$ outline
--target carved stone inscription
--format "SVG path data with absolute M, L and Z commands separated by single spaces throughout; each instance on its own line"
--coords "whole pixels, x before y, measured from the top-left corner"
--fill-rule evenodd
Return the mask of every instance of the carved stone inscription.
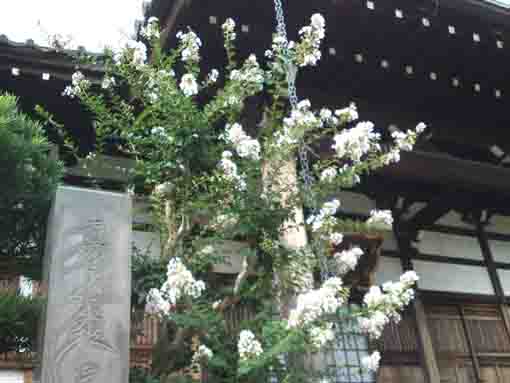
M 129 230 L 129 215 L 116 209 L 123 204 L 113 203 L 107 207 L 104 202 L 110 198 L 129 200 L 123 195 L 111 193 L 104 193 L 67 187 L 63 194 L 90 193 L 97 193 L 97 206 L 90 206 L 86 209 L 78 208 L 73 211 L 73 207 L 64 202 L 65 209 L 59 209 L 58 197 L 63 193 L 59 190 L 50 223 L 54 225 L 48 239 L 54 241 L 49 247 L 50 264 L 48 300 L 42 371 L 42 383 L 127 383 L 128 350 L 129 342 L 129 287 L 129 260 L 128 256 L 129 234 L 117 232 Z M 117 253 L 125 246 L 119 246 L 118 240 L 126 237 L 126 255 Z M 117 222 L 122 217 L 127 217 L 128 222 Z M 70 218 L 66 220 L 65 214 L 71 214 Z M 89 199 L 88 203 L 93 203 L 95 198 Z

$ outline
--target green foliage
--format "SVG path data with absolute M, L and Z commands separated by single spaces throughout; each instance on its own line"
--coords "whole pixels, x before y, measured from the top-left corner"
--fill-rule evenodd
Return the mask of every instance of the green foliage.
M 0 292 L 0 353 L 4 352 L 15 351 L 20 352 L 33 350 L 37 338 L 38 328 L 38 323 L 41 316 L 44 301 L 40 298 L 32 297 L 24 297 L 14 293 L 4 293 Z
M 133 245 L 132 247 L 131 266 L 131 286 L 132 290 L 131 295 L 131 304 L 134 309 L 144 309 L 146 296 L 150 289 L 159 287 L 164 282 L 166 275 L 166 263 L 160 258 L 152 256 L 149 250 L 142 251 L 142 250 Z
M 162 383 L 160 379 L 151 375 L 150 372 L 144 369 L 140 368 L 131 368 L 129 374 L 129 383 Z
M 19 111 L 16 98 L 11 95 L 0 95 L 0 164 L 0 178 L 2 182 L 2 192 L 0 196 L 0 223 L 2 227 L 0 234 L 0 257 L 22 257 L 26 261 L 27 257 L 37 262 L 42 255 L 47 215 L 51 200 L 61 177 L 63 169 L 62 165 L 51 154 L 51 147 L 40 124 L 32 120 L 26 115 Z

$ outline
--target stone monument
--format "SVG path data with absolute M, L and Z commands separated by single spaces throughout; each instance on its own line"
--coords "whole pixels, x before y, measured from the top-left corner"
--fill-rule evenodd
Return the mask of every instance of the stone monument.
M 130 289 L 131 221 L 131 198 L 126 194 L 64 186 L 58 188 L 49 219 L 45 263 L 48 292 L 42 349 L 42 369 L 40 377 L 42 383 L 127 383 L 129 367 Z

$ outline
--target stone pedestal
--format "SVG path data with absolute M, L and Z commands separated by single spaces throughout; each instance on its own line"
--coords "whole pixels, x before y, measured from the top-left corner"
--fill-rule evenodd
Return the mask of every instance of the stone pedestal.
M 46 254 L 46 274 L 48 286 L 48 298 L 44 328 L 41 383 L 128 383 L 130 308 L 131 200 L 126 194 L 69 187 L 59 187 L 49 219 Z

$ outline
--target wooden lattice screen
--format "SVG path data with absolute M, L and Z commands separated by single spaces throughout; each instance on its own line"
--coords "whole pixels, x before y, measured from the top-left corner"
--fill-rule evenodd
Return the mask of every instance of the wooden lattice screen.
M 428 323 L 441 377 L 441 382 L 456 383 L 477 383 L 479 378 L 485 383 L 506 383 L 510 381 L 510 339 L 497 306 L 493 305 L 429 305 L 427 309 Z

